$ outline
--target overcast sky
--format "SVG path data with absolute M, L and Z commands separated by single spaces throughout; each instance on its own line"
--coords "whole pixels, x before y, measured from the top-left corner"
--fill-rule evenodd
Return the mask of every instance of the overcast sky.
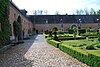
M 94 8 L 95 10 L 99 10 L 100 8 L 100 0 L 12 0 L 17 6 L 19 9 L 26 9 L 30 15 L 31 13 L 32 15 L 32 11 L 35 10 L 48 10 L 48 14 L 55 14 L 56 11 L 59 11 L 59 14 L 67 14 L 65 13 L 69 14 L 73 14 L 73 12 L 76 13 L 75 11 L 78 9 L 82 9 L 87 8 L 87 9 Z

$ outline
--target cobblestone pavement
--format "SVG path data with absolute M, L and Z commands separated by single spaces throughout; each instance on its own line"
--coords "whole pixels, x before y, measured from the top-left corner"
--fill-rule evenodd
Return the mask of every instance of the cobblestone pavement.
M 90 67 L 88 66 L 85 64 L 84 64 L 73 58 L 67 54 L 59 50 L 59 49 L 52 46 L 46 43 L 46 41 L 44 37 L 42 36 L 44 35 L 38 35 L 35 40 L 31 39 L 30 40 L 26 40 L 24 44 L 17 45 L 8 50 L 2 54 L 0 54 L 0 67 Z

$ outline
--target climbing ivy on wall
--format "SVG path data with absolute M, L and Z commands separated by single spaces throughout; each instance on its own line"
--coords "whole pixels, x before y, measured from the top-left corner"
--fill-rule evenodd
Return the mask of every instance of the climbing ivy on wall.
M 0 0 L 0 21 L 1 25 L 0 38 L 0 46 L 5 45 L 9 43 L 10 43 L 10 37 L 9 39 L 10 33 L 10 26 L 8 18 L 9 18 L 9 0 Z

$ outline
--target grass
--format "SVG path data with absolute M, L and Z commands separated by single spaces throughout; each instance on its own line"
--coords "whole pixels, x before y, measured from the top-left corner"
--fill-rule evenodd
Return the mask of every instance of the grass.
M 95 43 L 93 40 L 90 39 L 90 40 L 67 40 L 67 41 L 62 41 L 62 43 L 64 46 L 67 46 L 67 45 L 73 47 L 74 49 L 78 51 L 78 50 L 81 51 L 82 50 L 82 52 L 84 52 L 86 54 L 87 52 L 94 55 L 93 55 L 100 56 L 100 49 L 97 49 L 97 50 L 86 50 L 86 49 L 83 49 L 83 48 L 81 49 L 81 47 L 83 47 L 89 44 L 92 44 Z M 81 46 L 81 45 L 83 45 Z M 85 52 L 86 52 L 86 53 Z
M 93 41 L 89 40 L 69 40 L 65 41 L 62 41 L 63 44 L 72 45 L 77 45 L 78 46 L 84 44 L 84 45 L 87 44 L 93 43 Z
M 87 52 L 97 56 L 100 56 L 100 50 L 88 50 Z
M 66 47 L 70 48 L 77 51 L 78 52 L 82 53 L 86 55 L 88 55 L 87 51 L 85 50 L 83 50 L 78 47 L 73 47 L 69 45 L 64 44 L 60 44 Z

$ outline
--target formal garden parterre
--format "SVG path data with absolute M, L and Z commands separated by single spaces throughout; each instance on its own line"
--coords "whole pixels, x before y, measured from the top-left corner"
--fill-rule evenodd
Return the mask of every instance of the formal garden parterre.
M 99 67 L 100 65 L 100 29 L 96 30 L 92 29 L 93 28 L 83 29 L 76 29 L 74 28 L 70 29 L 66 32 L 55 30 L 54 31 L 55 27 L 52 32 L 46 31 L 42 34 L 47 38 L 47 42 L 63 51 L 77 59 L 83 62 L 84 63 L 85 63 L 92 67 Z

